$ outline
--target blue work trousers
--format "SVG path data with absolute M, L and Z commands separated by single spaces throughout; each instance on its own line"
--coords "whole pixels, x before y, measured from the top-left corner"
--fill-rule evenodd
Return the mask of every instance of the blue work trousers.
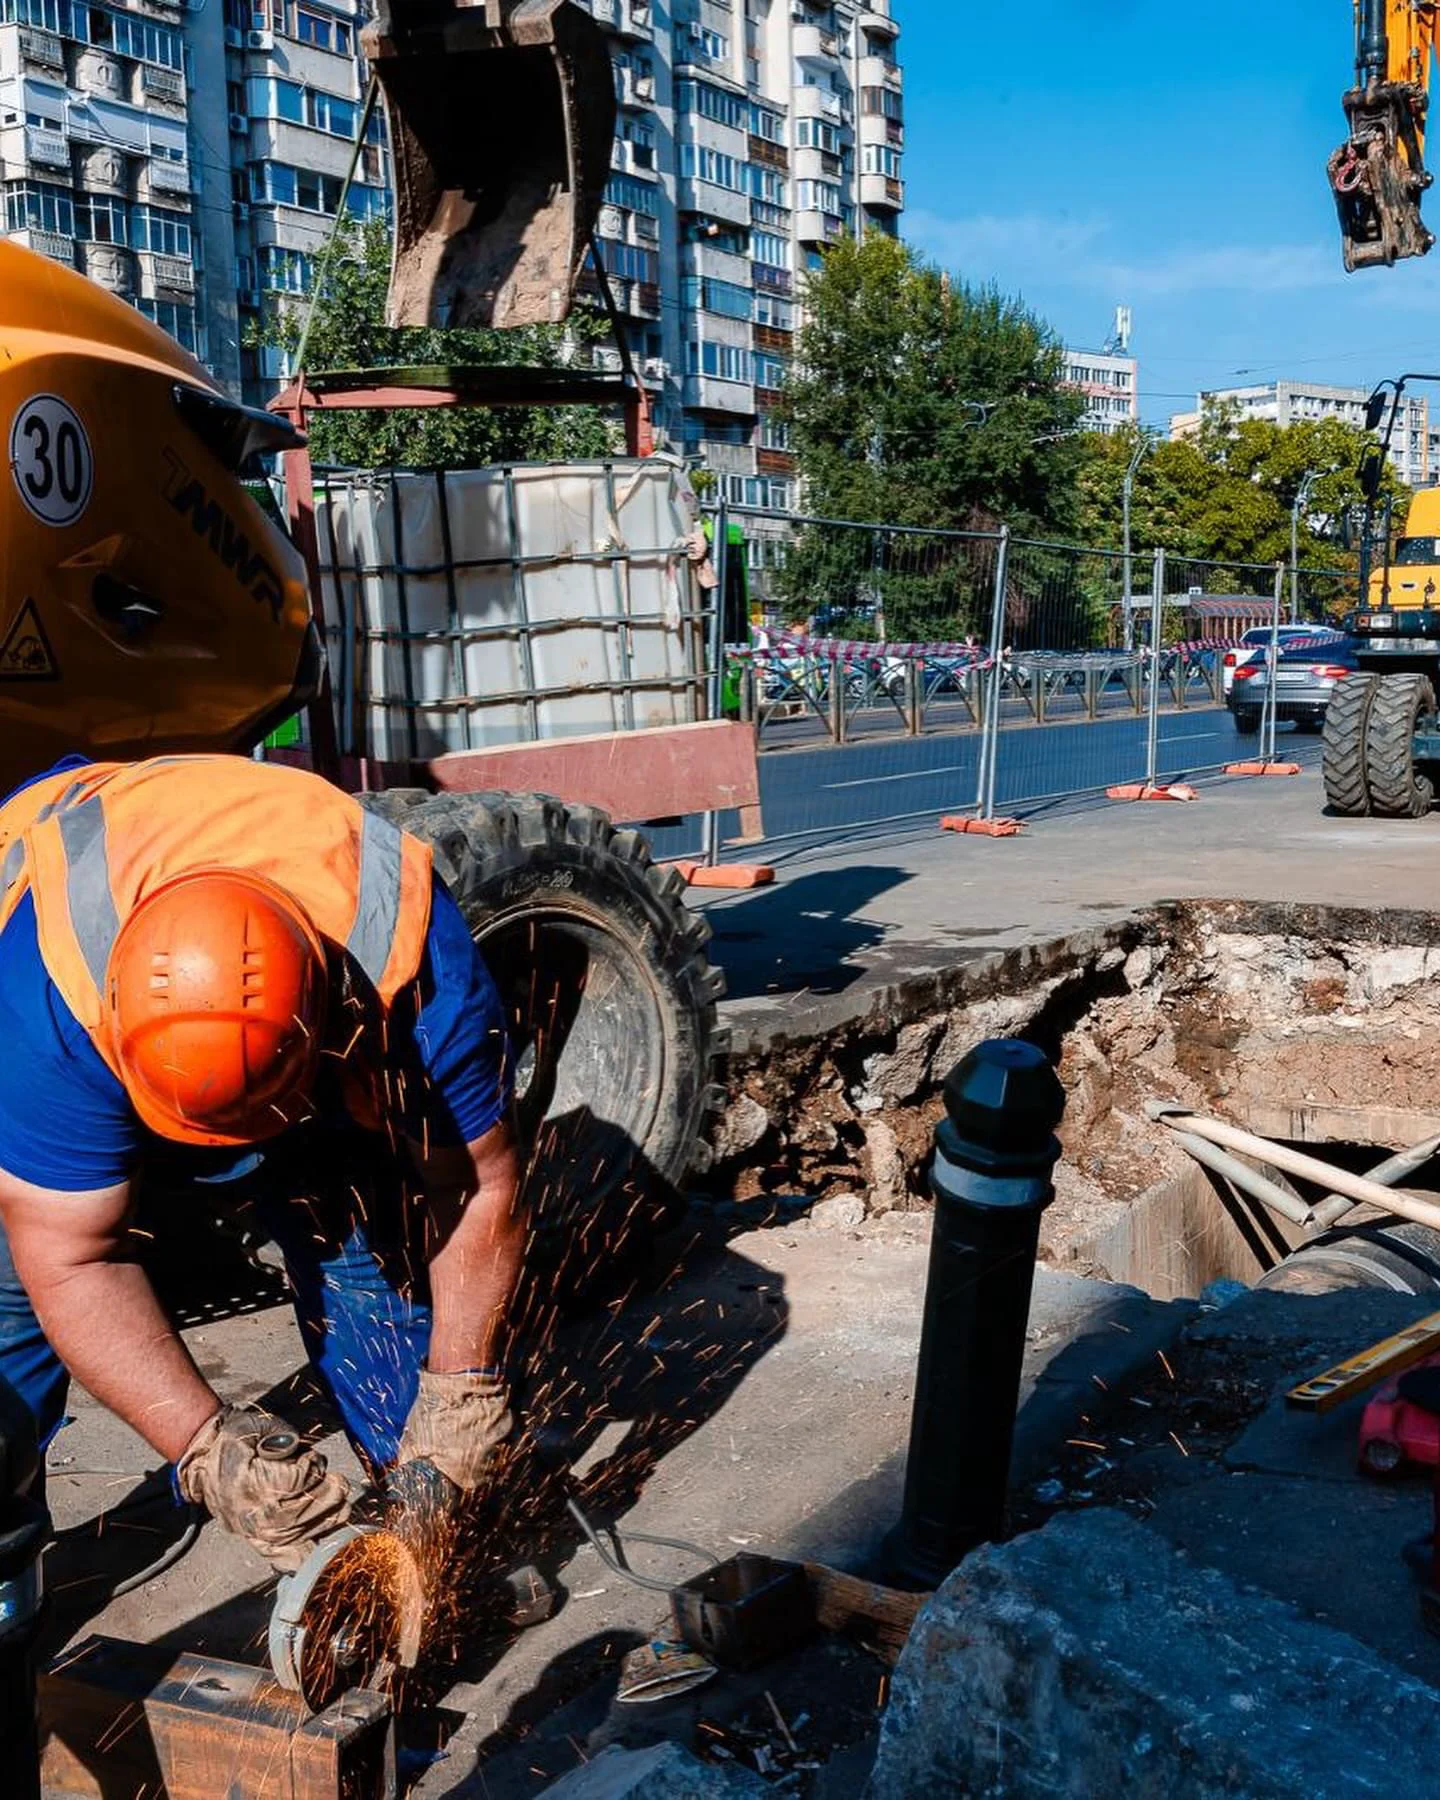
M 239 1180 L 221 1181 L 213 1177 L 182 1192 L 167 1173 L 152 1209 L 141 1186 L 141 1212 L 160 1231 L 179 1203 L 212 1204 L 218 1212 L 242 1197 L 253 1206 L 256 1220 L 283 1251 L 299 1329 L 310 1364 L 338 1411 L 350 1441 L 373 1473 L 392 1462 L 429 1346 L 431 1316 L 418 1237 L 424 1222 L 412 1216 L 401 1171 L 380 1140 L 358 1131 L 331 1131 L 291 1148 L 271 1151 Z M 69 1375 L 47 1340 L 16 1272 L 7 1239 L 0 1227 L 0 1379 L 10 1382 L 32 1412 L 41 1444 L 48 1444 L 63 1420 Z

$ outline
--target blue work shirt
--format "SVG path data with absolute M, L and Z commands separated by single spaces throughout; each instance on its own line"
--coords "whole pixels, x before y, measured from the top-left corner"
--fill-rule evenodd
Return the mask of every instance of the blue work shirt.
M 27 893 L 0 934 L 0 1168 L 13 1177 L 52 1190 L 77 1192 L 117 1185 L 133 1174 L 149 1139 L 120 1083 L 64 1002 L 39 953 L 33 896 Z M 455 901 L 436 877 L 426 943 L 417 985 L 396 1002 L 387 1040 L 391 1065 L 421 1077 L 424 1137 L 431 1143 L 467 1143 L 481 1136 L 503 1117 L 510 1102 L 513 1074 L 500 995 Z M 193 1165 L 221 1180 L 254 1164 L 254 1154 L 180 1151 Z M 45 774 L 84 764 L 86 759 L 72 756 Z M 418 1138 L 423 1130 L 414 1118 L 405 1123 Z

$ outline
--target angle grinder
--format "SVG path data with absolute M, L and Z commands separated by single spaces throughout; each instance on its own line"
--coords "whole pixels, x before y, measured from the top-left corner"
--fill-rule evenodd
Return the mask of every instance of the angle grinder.
M 397 1533 L 377 1526 L 351 1524 L 320 1541 L 300 1569 L 280 1580 L 269 1626 L 268 1647 L 272 1670 L 281 1687 L 300 1693 L 312 1710 L 321 1710 L 350 1688 L 364 1687 L 388 1694 L 401 1671 L 413 1669 L 418 1659 L 426 1609 L 426 1586 L 419 1557 Z

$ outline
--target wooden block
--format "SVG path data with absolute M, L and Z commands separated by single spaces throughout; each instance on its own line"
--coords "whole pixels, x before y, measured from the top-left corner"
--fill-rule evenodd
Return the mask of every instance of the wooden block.
M 48 1800 L 146 1794 L 148 1800 L 383 1800 L 395 1800 L 393 1720 L 381 1695 L 358 1689 L 313 1717 L 300 1696 L 281 1689 L 266 1672 L 246 1665 L 94 1636 L 60 1658 L 38 1680 L 42 1753 L 42 1786 Z
M 835 1631 L 855 1631 L 872 1642 L 893 1666 L 904 1646 L 915 1619 L 929 1595 L 896 1590 L 849 1575 L 825 1565 L 807 1562 L 804 1566 L 814 1602 L 817 1621 L 824 1629 Z

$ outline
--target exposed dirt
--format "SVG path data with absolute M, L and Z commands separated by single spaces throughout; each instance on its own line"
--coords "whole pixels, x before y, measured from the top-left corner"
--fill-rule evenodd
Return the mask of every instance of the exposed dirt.
M 788 1195 L 813 1200 L 857 1193 L 871 1214 L 924 1207 L 934 1129 L 943 1112 L 942 1079 L 966 1051 L 986 1037 L 1018 1035 L 1054 1056 L 1068 1096 L 1055 1203 L 1046 1216 L 1041 1254 L 1056 1260 L 1184 1163 L 1182 1152 L 1144 1114 L 1145 1101 L 1161 1097 L 1247 1123 L 1259 1110 L 1315 1105 L 1433 1110 L 1440 1087 L 1440 1035 L 1434 1029 L 1440 958 L 1440 916 L 1217 902 L 1172 904 L 1108 940 L 1091 938 L 1071 954 L 1059 945 L 1025 962 L 997 959 L 952 1006 L 864 1021 L 821 1040 L 782 1047 L 764 1059 L 736 1060 L 730 1075 L 729 1149 L 712 1177 L 717 1190 L 743 1202 Z

